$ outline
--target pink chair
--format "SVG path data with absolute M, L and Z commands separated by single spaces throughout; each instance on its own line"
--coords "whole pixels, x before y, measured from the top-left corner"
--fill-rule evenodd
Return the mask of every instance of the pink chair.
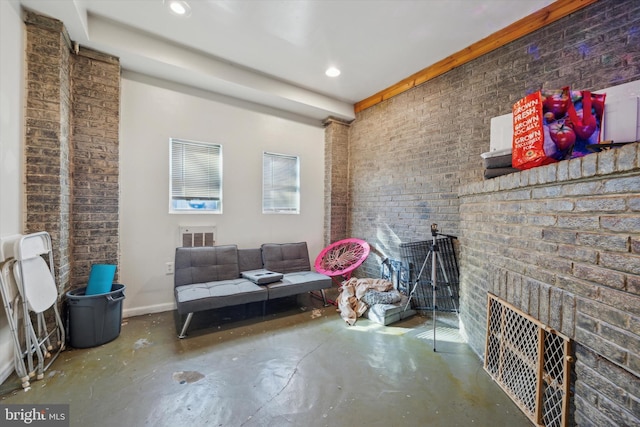
M 315 268 L 317 272 L 330 276 L 335 281 L 337 277 L 341 277 L 345 280 L 349 280 L 353 271 L 364 262 L 370 252 L 370 247 L 368 243 L 360 239 L 354 238 L 347 238 L 333 243 L 322 250 L 315 260 Z

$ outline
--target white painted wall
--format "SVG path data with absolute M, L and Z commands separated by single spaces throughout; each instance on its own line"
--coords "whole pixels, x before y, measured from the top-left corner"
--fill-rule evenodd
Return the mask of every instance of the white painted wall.
M 18 1 L 0 1 L 0 238 L 22 233 L 22 168 L 23 108 L 23 73 L 24 31 Z M 13 347 L 4 309 L 1 309 L 0 320 L 0 384 L 13 372 Z
M 237 244 L 239 248 L 252 248 L 268 242 L 307 242 L 312 264 L 323 247 L 324 161 L 324 130 L 319 123 L 308 123 L 259 107 L 124 71 L 122 80 L 120 134 L 120 180 L 121 192 L 120 231 L 120 280 L 125 286 L 124 317 L 175 308 L 173 293 L 173 276 L 165 274 L 166 262 L 173 262 L 179 225 L 215 225 L 217 229 L 217 244 Z M 223 214 L 169 214 L 169 141 L 170 137 L 223 144 Z M 262 156 L 263 151 L 300 156 L 301 174 L 301 215 L 261 214 Z

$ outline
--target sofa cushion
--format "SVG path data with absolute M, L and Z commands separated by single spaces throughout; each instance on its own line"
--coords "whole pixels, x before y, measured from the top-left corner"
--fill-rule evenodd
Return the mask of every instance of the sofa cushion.
M 261 247 L 262 251 L 263 267 L 268 270 L 281 273 L 288 273 L 304 271 L 311 271 L 309 257 L 306 241 L 297 243 L 273 244 L 275 243 L 263 244 Z
M 239 263 L 237 245 L 226 245 L 222 246 L 189 248 L 177 248 L 175 259 L 174 286 L 178 287 L 187 284 L 203 283 L 224 280 L 236 279 L 240 277 Z
M 288 273 L 284 275 L 281 281 L 266 285 L 269 293 L 269 299 L 279 298 L 332 287 L 332 281 L 330 277 L 319 273 L 308 271 L 301 271 L 303 272 Z
M 181 314 L 216 308 L 267 300 L 268 296 L 267 290 L 263 287 L 255 284 L 245 279 L 237 278 L 238 279 L 216 281 L 205 283 L 192 284 L 179 286 L 175 288 L 175 295 L 178 311 Z

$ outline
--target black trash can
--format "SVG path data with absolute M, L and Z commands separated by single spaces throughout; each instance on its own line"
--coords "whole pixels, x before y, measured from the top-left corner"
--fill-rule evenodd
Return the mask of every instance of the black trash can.
M 121 331 L 122 313 L 122 302 L 125 297 L 124 292 L 125 286 L 121 284 L 113 284 L 110 292 L 96 295 L 85 295 L 86 287 L 66 292 L 68 312 L 68 336 L 70 346 L 76 348 L 86 348 L 101 345 L 111 341 L 118 337 Z

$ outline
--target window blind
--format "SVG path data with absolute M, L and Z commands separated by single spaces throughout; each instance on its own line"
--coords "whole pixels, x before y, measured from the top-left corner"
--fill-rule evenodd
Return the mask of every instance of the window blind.
M 299 213 L 300 207 L 299 164 L 299 158 L 295 156 L 284 155 L 265 152 L 263 155 L 263 213 L 281 212 L 286 213 Z
M 219 201 L 221 197 L 222 166 L 221 157 L 221 146 L 217 144 L 212 144 L 171 139 L 171 199 L 177 200 L 191 201 L 195 200 L 210 201 Z

